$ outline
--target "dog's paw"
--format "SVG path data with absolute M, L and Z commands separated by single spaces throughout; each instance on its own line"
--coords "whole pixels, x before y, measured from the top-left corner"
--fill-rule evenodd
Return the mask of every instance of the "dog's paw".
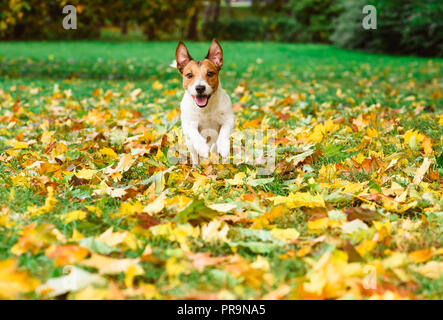
M 217 151 L 223 159 L 229 156 L 230 150 L 230 144 L 229 140 L 221 139 L 220 138 L 217 142 Z
M 209 156 L 209 148 L 207 144 L 205 143 L 200 143 L 198 144 L 194 144 L 194 148 L 197 152 L 200 157 L 204 158 L 208 158 Z

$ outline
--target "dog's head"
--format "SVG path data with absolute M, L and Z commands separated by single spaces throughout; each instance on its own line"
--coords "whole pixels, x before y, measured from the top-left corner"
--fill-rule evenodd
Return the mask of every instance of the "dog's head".
M 204 60 L 198 61 L 193 60 L 183 42 L 180 41 L 176 50 L 176 55 L 177 69 L 181 72 L 183 79 L 183 87 L 193 98 L 197 106 L 201 108 L 206 107 L 211 96 L 217 89 L 219 84 L 219 72 L 223 64 L 223 54 L 221 46 L 216 39 L 214 39 Z

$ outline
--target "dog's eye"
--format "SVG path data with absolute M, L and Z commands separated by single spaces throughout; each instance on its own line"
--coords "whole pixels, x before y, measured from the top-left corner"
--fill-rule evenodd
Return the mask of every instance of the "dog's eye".
M 210 72 L 210 70 L 207 74 L 208 77 L 212 77 L 214 74 L 214 72 Z
M 186 77 L 189 79 L 190 79 L 194 76 L 193 75 L 192 73 L 188 73 L 187 75 L 186 73 Z

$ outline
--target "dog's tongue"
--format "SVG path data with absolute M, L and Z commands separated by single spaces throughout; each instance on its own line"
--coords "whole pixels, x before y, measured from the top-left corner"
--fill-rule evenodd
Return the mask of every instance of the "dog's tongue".
M 197 105 L 201 107 L 207 106 L 206 105 L 208 101 L 208 96 L 203 96 L 203 95 L 201 96 L 194 96 L 194 99 Z

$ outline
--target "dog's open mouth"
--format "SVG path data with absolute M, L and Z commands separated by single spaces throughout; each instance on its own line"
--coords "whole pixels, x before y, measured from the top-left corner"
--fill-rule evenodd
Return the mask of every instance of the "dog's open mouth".
M 197 105 L 198 106 L 202 108 L 206 106 L 208 103 L 210 96 L 211 95 L 195 95 L 197 96 L 192 96 L 194 100 Z

